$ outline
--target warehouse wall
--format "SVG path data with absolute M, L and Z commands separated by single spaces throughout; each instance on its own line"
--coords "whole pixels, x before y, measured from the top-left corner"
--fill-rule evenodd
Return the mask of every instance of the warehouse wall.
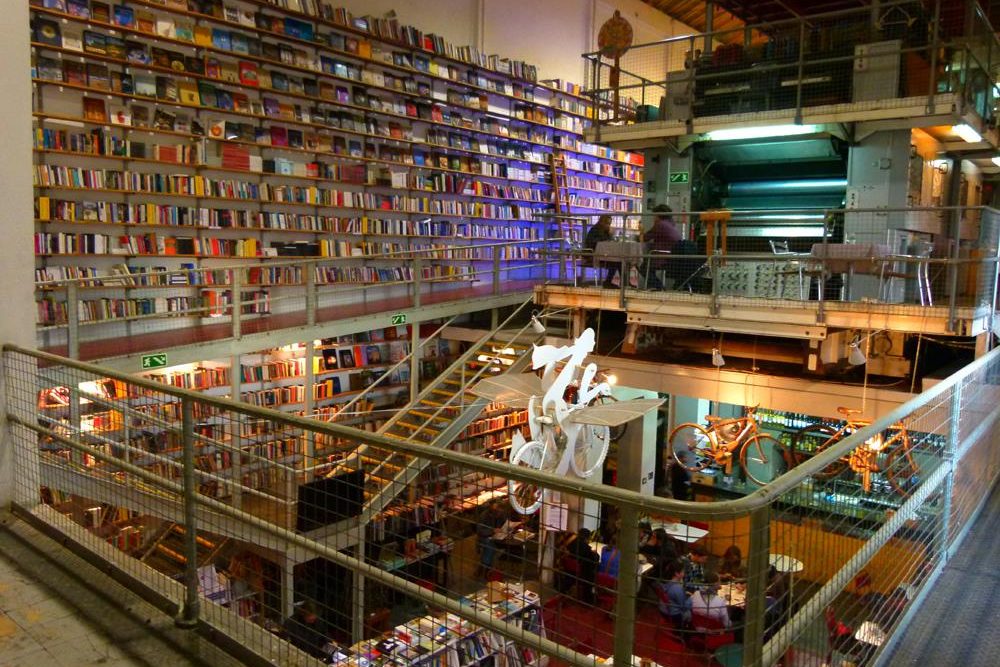
M 585 83 L 585 66 L 580 54 L 595 50 L 597 34 L 602 24 L 618 9 L 633 27 L 635 45 L 693 32 L 691 28 L 666 16 L 637 0 L 473 0 L 344 0 L 343 4 L 355 14 L 380 16 L 393 9 L 402 23 L 413 25 L 425 31 L 439 33 L 457 45 L 475 44 L 487 52 L 526 61 L 539 67 L 540 78 L 559 78 L 579 84 Z M 642 49 L 622 59 L 622 68 L 661 81 L 667 68 L 668 49 Z M 670 60 L 674 60 L 678 47 L 671 51 Z

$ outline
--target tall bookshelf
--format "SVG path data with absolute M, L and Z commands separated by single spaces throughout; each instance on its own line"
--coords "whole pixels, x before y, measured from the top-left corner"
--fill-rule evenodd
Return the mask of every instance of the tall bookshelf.
M 289 0 L 132 0 L 127 6 L 86 0 L 31 0 L 36 210 L 36 279 L 85 278 L 81 322 L 122 321 L 156 313 L 219 314 L 233 300 L 224 271 L 211 268 L 236 263 L 256 267 L 242 297 L 248 317 L 270 313 L 272 293 L 304 282 L 299 268 L 267 266 L 269 260 L 308 257 L 346 257 L 433 248 L 424 274 L 441 282 L 468 281 L 492 260 L 492 248 L 454 249 L 509 240 L 539 241 L 539 245 L 503 248 L 502 264 L 515 269 L 533 260 L 551 228 L 543 221 L 552 208 L 551 158 L 556 149 L 565 153 L 574 189 L 568 195 L 576 209 L 627 214 L 640 208 L 641 157 L 583 143 L 581 133 L 593 114 L 589 101 L 570 84 L 538 82 L 534 67 L 455 45 L 394 21 L 355 16 L 324 3 Z M 318 282 L 368 282 L 411 278 L 409 264 L 401 258 L 358 259 L 319 276 Z M 38 323 L 58 326 L 68 319 L 62 296 L 39 290 Z M 191 277 L 158 275 L 184 268 L 198 269 Z

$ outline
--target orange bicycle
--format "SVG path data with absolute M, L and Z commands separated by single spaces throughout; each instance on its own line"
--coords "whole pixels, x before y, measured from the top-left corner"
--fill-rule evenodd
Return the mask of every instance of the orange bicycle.
M 904 424 L 898 422 L 889 428 L 870 438 L 814 476 L 820 479 L 831 479 L 839 477 L 849 469 L 854 473 L 861 476 L 863 490 L 867 493 L 871 490 L 873 475 L 880 475 L 898 494 L 905 495 L 917 479 L 920 470 L 912 455 L 912 440 Z M 809 454 L 815 455 L 857 431 L 870 425 L 872 421 L 855 418 L 862 410 L 838 407 L 838 412 L 845 417 L 845 424 L 838 429 L 826 424 L 812 424 L 798 431 L 792 441 L 791 461 L 800 462 Z
M 745 417 L 733 418 L 723 418 L 707 415 L 708 428 L 695 423 L 684 423 L 673 429 L 668 438 L 668 444 L 677 463 L 693 473 L 714 464 L 722 468 L 727 476 L 731 474 L 734 458 L 738 457 L 739 463 L 747 478 L 759 485 L 765 485 L 785 472 L 786 466 L 778 440 L 760 429 L 755 416 L 755 407 L 747 407 Z

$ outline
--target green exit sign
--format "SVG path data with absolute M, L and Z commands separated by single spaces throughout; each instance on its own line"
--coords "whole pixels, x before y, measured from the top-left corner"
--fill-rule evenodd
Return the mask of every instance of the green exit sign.
M 391 316 L 391 324 L 395 326 L 396 325 L 402 325 L 406 324 L 407 320 L 407 316 L 402 313 L 398 313 Z
M 167 366 L 167 353 L 160 353 L 158 354 L 143 355 L 141 359 L 141 366 L 144 370 L 160 368 Z
M 689 172 L 685 171 L 683 172 L 677 172 L 669 174 L 669 183 L 678 183 L 680 184 L 689 182 Z

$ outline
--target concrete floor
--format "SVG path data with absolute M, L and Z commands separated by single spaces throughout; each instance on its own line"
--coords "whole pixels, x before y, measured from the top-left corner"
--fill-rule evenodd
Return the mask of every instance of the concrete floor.
M 117 584 L 55 542 L 6 515 L 0 526 L 0 665 L 7 667 L 91 666 L 122 667 L 131 666 L 156 667 L 191 666 L 234 667 L 241 663 L 195 634 L 176 628 L 172 619 Z

